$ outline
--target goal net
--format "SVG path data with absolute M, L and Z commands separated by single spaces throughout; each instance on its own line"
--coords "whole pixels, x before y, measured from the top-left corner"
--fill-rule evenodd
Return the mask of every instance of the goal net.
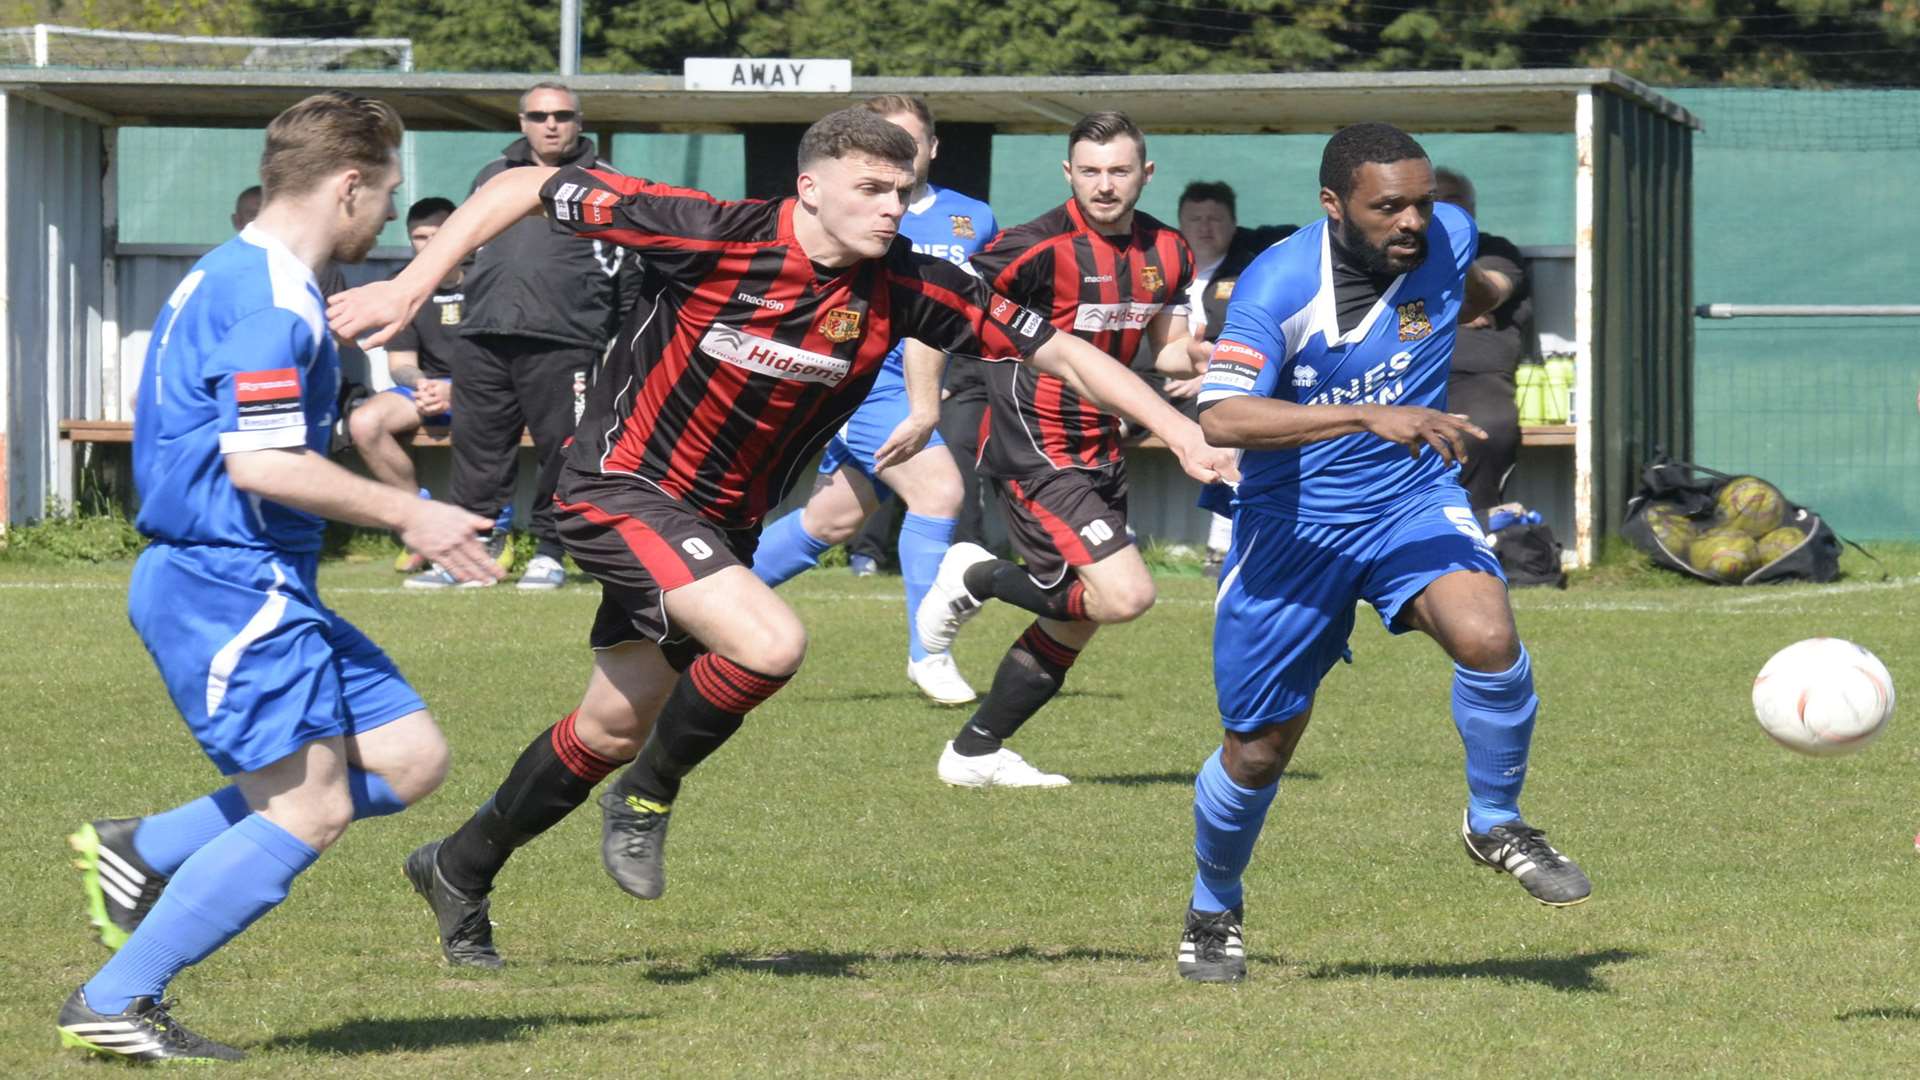
M 274 71 L 412 71 L 412 40 L 405 38 L 317 38 L 311 39 L 177 35 L 40 25 L 0 29 L 0 66 L 135 69 L 169 68 Z

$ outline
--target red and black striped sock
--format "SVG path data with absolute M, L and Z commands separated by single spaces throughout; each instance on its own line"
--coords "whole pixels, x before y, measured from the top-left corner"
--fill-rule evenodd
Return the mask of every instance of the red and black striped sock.
M 651 735 L 634 762 L 613 784 L 615 792 L 669 805 L 678 795 L 681 779 L 727 741 L 741 726 L 744 715 L 775 694 L 790 680 L 791 674 L 773 676 L 754 671 L 718 655 L 705 652 L 686 668 L 661 710 Z
M 1043 588 L 1035 583 L 1023 567 L 1010 561 L 996 559 L 975 564 L 967 569 L 963 577 L 963 585 L 976 600 L 998 599 L 1043 617 L 1061 621 L 1087 621 L 1084 585 L 1074 576 L 1051 588 Z
M 589 798 L 595 786 L 622 762 L 603 757 L 582 743 L 575 730 L 576 714 L 572 713 L 531 741 L 493 797 L 441 845 L 438 857 L 441 873 L 454 888 L 472 897 L 485 894 L 513 851 L 556 824 Z
M 990 692 L 953 740 L 955 752 L 963 756 L 980 756 L 993 753 L 1058 692 L 1079 651 L 1055 640 L 1036 622 L 1010 647 L 997 670 Z

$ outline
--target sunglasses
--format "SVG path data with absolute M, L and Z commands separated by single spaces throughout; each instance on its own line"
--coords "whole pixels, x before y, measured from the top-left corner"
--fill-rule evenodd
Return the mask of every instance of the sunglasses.
M 555 122 L 564 124 L 575 121 L 579 114 L 573 110 L 560 110 L 556 111 L 527 111 L 520 114 L 523 119 L 534 124 L 545 124 L 550 118 Z

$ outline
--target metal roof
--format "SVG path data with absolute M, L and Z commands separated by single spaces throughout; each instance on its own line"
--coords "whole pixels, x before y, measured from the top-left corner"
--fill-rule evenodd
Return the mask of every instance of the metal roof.
M 713 131 L 773 123 L 808 123 L 829 110 L 879 93 L 903 93 L 924 96 L 942 121 L 985 123 L 1007 132 L 1058 132 L 1089 111 L 1123 109 L 1149 132 L 1321 133 L 1361 120 L 1386 120 L 1414 132 L 1571 132 L 1576 96 L 1595 89 L 1623 97 L 1660 116 L 1696 129 L 1703 125 L 1692 115 L 1648 86 L 1607 68 L 1511 71 L 1070 77 L 855 78 L 849 94 L 689 92 L 675 75 L 582 75 L 567 80 L 582 95 L 590 124 L 597 131 Z M 511 129 L 520 91 L 541 76 L 521 74 L 380 73 L 61 69 L 0 68 L 0 89 L 105 123 L 127 126 L 257 127 L 316 88 L 346 88 L 388 100 L 414 130 Z

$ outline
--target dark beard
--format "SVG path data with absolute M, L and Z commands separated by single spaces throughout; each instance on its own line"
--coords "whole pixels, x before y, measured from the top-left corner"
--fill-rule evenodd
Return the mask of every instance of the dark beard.
M 1371 276 L 1392 277 L 1412 271 L 1423 263 L 1427 254 L 1426 236 L 1414 237 L 1418 248 L 1413 256 L 1404 258 L 1393 256 L 1386 247 L 1369 244 L 1350 218 L 1343 218 L 1340 228 L 1340 245 L 1359 268 Z

